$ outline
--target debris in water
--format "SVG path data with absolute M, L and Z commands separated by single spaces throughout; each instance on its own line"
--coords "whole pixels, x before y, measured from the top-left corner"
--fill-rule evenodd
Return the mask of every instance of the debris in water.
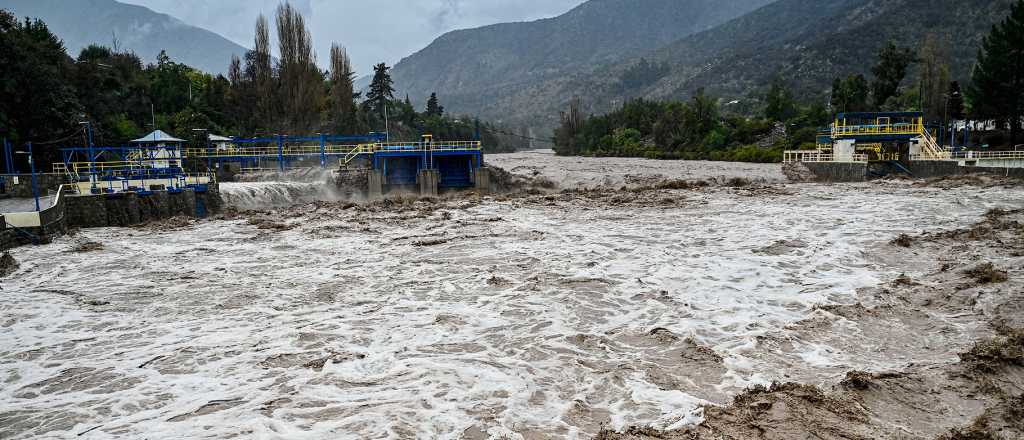
M 0 256 L 0 278 L 6 277 L 12 274 L 19 268 L 19 264 L 15 258 L 11 256 L 9 252 L 4 252 L 2 256 Z
M 964 273 L 973 279 L 976 283 L 981 284 L 1001 283 L 1008 280 L 1008 275 L 1006 271 L 998 269 L 990 262 L 987 262 L 979 265 L 972 269 L 966 270 Z
M 96 242 L 88 241 L 77 243 L 69 252 L 78 253 L 83 253 L 99 251 L 104 249 L 104 245 L 100 243 Z
M 913 240 L 909 235 L 905 234 L 901 234 L 889 243 L 900 247 L 907 248 L 911 247 Z

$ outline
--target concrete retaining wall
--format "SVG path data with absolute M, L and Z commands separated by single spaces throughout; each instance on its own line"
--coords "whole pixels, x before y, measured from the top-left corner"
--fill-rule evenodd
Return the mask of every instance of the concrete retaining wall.
M 815 176 L 817 181 L 834 182 L 864 182 L 867 178 L 868 167 L 866 163 L 846 162 L 806 162 L 802 164 Z
M 32 183 L 32 178 L 31 174 L 23 174 L 7 175 L 3 175 L 4 184 L 0 194 L 10 194 L 12 197 L 23 198 L 33 197 Z M 45 195 L 50 191 L 56 191 L 60 185 L 66 183 L 65 176 L 60 174 L 36 174 L 37 184 L 40 195 Z M 17 177 L 18 183 L 14 184 L 15 177 Z
M 219 193 L 215 190 L 197 194 L 191 189 L 187 189 L 173 194 L 165 191 L 143 195 L 135 193 L 123 193 L 79 196 L 67 198 L 67 208 L 68 226 L 85 228 L 92 227 L 129 226 L 178 216 L 199 217 L 202 213 L 197 211 L 197 199 L 205 206 L 207 216 L 219 212 L 223 206 Z
M 864 163 L 815 162 L 801 163 L 815 176 L 815 180 L 826 182 L 861 182 L 867 180 L 871 175 L 870 170 L 880 175 L 906 175 L 905 173 L 888 163 L 879 162 L 870 164 Z M 1001 168 L 977 166 L 961 166 L 957 161 L 912 161 L 901 164 L 917 178 L 930 178 L 974 174 L 987 174 L 1011 177 L 1024 179 L 1024 168 Z
M 987 174 L 1019 178 L 1024 178 L 1024 168 L 1011 168 L 976 166 L 960 166 L 958 162 L 954 161 L 912 161 L 906 167 L 918 178 L 927 178 L 974 174 Z
M 137 225 L 145 222 L 179 216 L 197 217 L 203 214 L 211 215 L 221 211 L 223 204 L 216 184 L 210 184 L 206 193 L 196 194 L 191 188 L 175 193 L 163 191 L 144 195 L 132 192 L 109 194 L 72 196 L 68 194 L 63 194 L 57 198 L 54 206 L 39 213 L 39 227 L 17 229 L 6 227 L 0 230 L 0 251 L 35 241 L 46 242 L 56 236 L 66 233 L 68 228 L 77 227 L 82 228 Z M 206 209 L 197 211 L 197 206 L 201 206 Z

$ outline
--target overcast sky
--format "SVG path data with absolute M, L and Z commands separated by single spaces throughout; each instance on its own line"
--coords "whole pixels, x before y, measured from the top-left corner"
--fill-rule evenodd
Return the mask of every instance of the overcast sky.
M 526 21 L 559 15 L 580 4 L 584 0 L 292 0 L 292 4 L 302 11 L 307 20 L 316 45 L 317 55 L 321 65 L 325 65 L 332 40 L 346 46 L 360 75 L 370 73 L 372 64 L 383 61 L 391 65 L 426 46 L 437 37 L 448 31 L 511 21 Z M 246 47 L 252 47 L 254 23 L 258 14 L 263 12 L 273 25 L 273 13 L 280 0 L 118 0 L 127 3 L 138 4 L 175 17 L 188 23 L 214 31 Z

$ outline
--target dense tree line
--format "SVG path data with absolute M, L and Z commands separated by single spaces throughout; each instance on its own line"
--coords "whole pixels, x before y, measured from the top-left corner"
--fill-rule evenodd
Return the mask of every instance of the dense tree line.
M 0 124 L 0 135 L 18 146 L 33 141 L 39 163 L 59 160 L 58 147 L 86 144 L 84 122 L 91 124 L 97 145 L 122 145 L 157 128 L 199 144 L 207 133 L 241 136 L 274 135 L 307 135 L 312 133 L 363 134 L 372 131 L 389 132 L 393 140 L 413 140 L 429 131 L 439 139 L 473 139 L 478 133 L 490 151 L 506 150 L 519 143 L 501 133 L 500 128 L 468 118 L 445 115 L 436 95 L 431 98 L 432 103 L 423 113 L 396 99 L 387 65 L 376 65 L 374 83 L 364 101 L 354 88 L 355 73 L 345 49 L 336 44 L 332 46 L 328 71 L 319 70 L 312 46 L 312 40 L 303 17 L 287 2 L 278 7 L 274 21 L 279 51 L 272 54 L 270 22 L 262 16 L 257 20 L 253 48 L 242 58 L 229 59 L 228 75 L 212 75 L 174 61 L 162 52 L 154 64 L 146 64 L 136 54 L 113 47 L 95 45 L 84 48 L 75 58 L 68 55 L 62 42 L 41 20 L 19 19 L 0 9 Z
M 1009 147 L 1020 143 L 1024 113 L 1024 0 L 1018 0 L 1009 17 L 995 26 L 983 43 L 968 89 L 962 92 L 960 82 L 950 79 L 949 38 L 938 34 L 928 35 L 917 51 L 890 43 L 880 48 L 870 76 L 851 74 L 835 79 L 826 106 L 823 99 L 804 102 L 795 99 L 782 80 L 774 81 L 760 100 L 759 108 L 742 110 L 742 106 L 727 106 L 724 111 L 717 100 L 699 92 L 688 101 L 655 102 L 644 100 L 629 101 L 616 111 L 600 116 L 584 116 L 580 98 L 572 100 L 555 133 L 556 153 L 567 155 L 634 156 L 640 157 L 754 161 L 779 161 L 785 149 L 814 148 L 817 128 L 826 126 L 837 113 L 872 111 L 923 111 L 927 120 L 945 128 L 954 121 L 968 118 L 997 122 L 997 127 L 1004 127 L 1010 135 L 1003 137 L 999 131 L 979 135 L 983 143 L 996 147 Z M 620 82 L 639 83 L 656 80 L 662 67 L 642 61 L 627 71 Z M 907 78 L 915 68 L 918 83 L 908 83 Z
M 967 94 L 972 114 L 978 119 L 994 119 L 1001 125 L 1009 127 L 1009 145 L 1016 145 L 1024 142 L 1021 136 L 1024 113 L 1024 0 L 1019 0 L 1012 8 L 1010 16 L 995 26 L 984 40 L 978 55 L 978 62 L 972 75 L 972 84 L 969 88 Z
M 699 91 L 687 102 L 658 102 L 640 99 L 628 102 L 620 109 L 605 115 L 581 118 L 578 99 L 572 103 L 569 111 L 562 114 L 562 124 L 555 132 L 556 153 L 567 155 L 623 156 L 662 159 L 719 160 L 757 162 L 774 162 L 780 160 L 784 149 L 814 146 L 816 127 L 827 122 L 829 117 L 823 105 L 801 107 L 791 101 L 779 104 L 790 117 L 788 123 L 777 122 L 767 117 L 752 118 L 731 112 L 723 112 L 717 101 Z

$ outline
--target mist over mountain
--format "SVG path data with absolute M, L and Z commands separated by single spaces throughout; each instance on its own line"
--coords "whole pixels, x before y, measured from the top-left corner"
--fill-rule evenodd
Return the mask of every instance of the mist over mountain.
M 508 108 L 501 101 L 526 87 L 566 75 L 584 72 L 658 48 L 691 34 L 708 29 L 769 3 L 774 0 L 591 0 L 558 17 L 530 22 L 508 23 L 447 33 L 422 50 L 406 58 L 396 65 L 392 72 L 399 93 L 408 93 L 414 102 L 422 103 L 432 91 L 444 98 L 445 105 L 454 111 L 500 118 L 500 111 Z
M 222 73 L 226 71 L 232 54 L 242 56 L 247 49 L 211 31 L 190 25 L 168 15 L 158 13 L 144 7 L 126 4 L 111 0 L 0 0 L 0 8 L 7 9 L 19 17 L 39 18 L 46 22 L 52 32 L 63 39 L 70 56 L 75 57 L 82 48 L 92 44 L 112 46 L 116 43 L 121 49 L 133 51 L 146 62 L 154 62 L 161 50 L 165 50 L 173 60 L 213 73 Z
M 878 50 L 890 41 L 916 50 L 928 34 L 949 36 L 952 78 L 966 80 L 983 36 L 1008 13 L 1013 0 L 789 0 L 729 3 L 690 1 L 652 1 L 639 8 L 635 2 L 605 0 L 588 2 L 566 15 L 541 22 L 508 24 L 450 33 L 395 67 L 396 85 L 415 99 L 434 90 L 451 111 L 468 113 L 511 125 L 550 129 L 558 123 L 558 114 L 574 96 L 582 97 L 587 113 L 605 113 L 631 98 L 688 99 L 698 88 L 726 101 L 757 101 L 771 80 L 779 77 L 805 98 L 824 98 L 834 78 L 852 73 L 869 75 Z M 644 74 L 641 81 L 630 80 L 638 69 Z

